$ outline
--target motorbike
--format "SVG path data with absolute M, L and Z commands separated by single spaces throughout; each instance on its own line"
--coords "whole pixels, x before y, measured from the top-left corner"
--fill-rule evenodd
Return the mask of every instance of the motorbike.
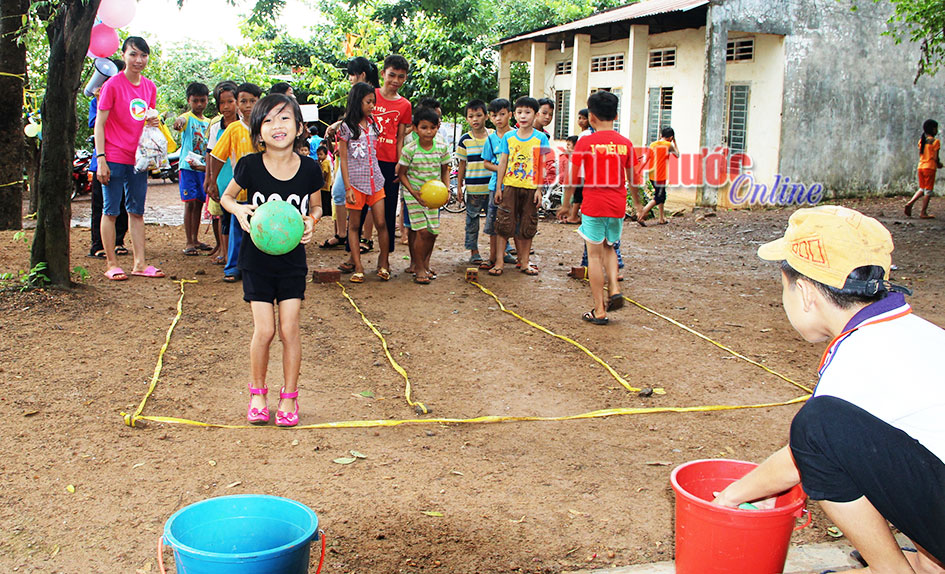
M 173 183 L 178 183 L 179 179 L 180 150 L 175 151 L 175 152 L 168 154 L 166 165 L 151 170 L 149 174 L 150 178 L 154 179 L 169 180 Z
M 85 149 L 77 149 L 74 156 L 72 177 L 73 187 L 71 198 L 73 200 L 80 196 L 91 193 L 92 181 L 94 173 L 89 171 L 89 166 L 92 159 L 92 152 Z

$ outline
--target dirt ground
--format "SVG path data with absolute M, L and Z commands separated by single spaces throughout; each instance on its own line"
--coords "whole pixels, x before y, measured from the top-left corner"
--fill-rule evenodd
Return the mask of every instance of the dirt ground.
M 315 509 L 328 538 L 325 572 L 559 572 L 670 559 L 673 554 L 674 495 L 668 479 L 672 468 L 691 459 L 722 457 L 758 461 L 783 444 L 797 406 L 679 414 L 649 414 L 559 422 L 513 422 L 489 424 L 427 424 L 319 430 L 220 429 L 153 423 L 130 429 L 118 414 L 134 410 L 146 391 L 164 336 L 175 315 L 180 286 L 170 279 L 107 282 L 102 261 L 86 258 L 89 229 L 73 228 L 72 258 L 92 275 L 72 291 L 0 293 L 0 435 L 6 454 L 0 460 L 0 569 L 4 572 L 156 572 L 155 545 L 168 517 L 183 506 L 217 495 L 260 493 L 291 497 Z M 614 314 L 611 326 L 595 328 L 579 319 L 591 305 L 586 285 L 565 275 L 582 253 L 575 227 L 543 222 L 535 242 L 538 278 L 513 273 L 481 279 L 511 310 L 587 346 L 638 387 L 665 387 L 666 394 L 645 398 L 625 390 L 599 365 L 575 348 L 500 312 L 492 299 L 464 281 L 463 216 L 446 214 L 433 263 L 440 277 L 429 286 L 414 285 L 405 273 L 404 248 L 398 244 L 391 283 L 346 284 L 349 293 L 384 336 L 413 383 L 413 396 L 433 410 L 422 418 L 532 415 L 563 416 L 606 408 L 753 404 L 786 401 L 802 394 L 797 388 L 632 305 Z M 628 222 L 624 232 L 625 294 L 804 384 L 812 386 L 824 344 L 806 344 L 782 315 L 777 267 L 755 258 L 756 246 L 781 234 L 790 210 L 720 211 L 716 217 L 698 218 L 691 213 L 645 229 Z M 239 285 L 227 285 L 206 257 L 183 257 L 183 230 L 177 225 L 147 227 L 149 261 L 174 277 L 198 280 L 186 286 L 182 317 L 170 343 L 159 384 L 143 413 L 230 424 L 244 423 L 251 317 Z M 418 418 L 403 399 L 404 381 L 385 360 L 379 340 L 364 325 L 336 285 L 309 284 L 302 311 L 301 424 L 368 419 L 389 421 Z M 899 198 L 844 202 L 887 223 L 896 241 L 894 280 L 916 289 L 910 301 L 920 315 L 945 325 L 942 199 L 932 200 L 938 220 L 904 219 Z M 148 220 L 175 223 L 181 213 L 174 186 L 152 186 Z M 15 272 L 26 267 L 28 245 L 0 232 L 0 272 Z M 794 542 L 829 541 L 825 516 L 815 509 L 813 526 L 795 535 Z M 342 252 L 308 248 L 310 268 L 338 265 Z M 269 388 L 280 388 L 281 345 L 273 344 Z M 367 456 L 349 465 L 332 462 L 353 449 Z M 75 202 L 77 221 L 88 211 L 86 199 Z M 315 232 L 319 241 L 331 234 L 324 220 Z

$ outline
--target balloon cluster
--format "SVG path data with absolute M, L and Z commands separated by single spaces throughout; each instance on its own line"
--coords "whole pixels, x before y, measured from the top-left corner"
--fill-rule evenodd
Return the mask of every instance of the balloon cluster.
M 128 25 L 134 17 L 136 9 L 136 0 L 102 0 L 97 15 L 96 23 L 91 31 L 88 53 L 89 57 L 107 58 L 114 54 L 121 46 L 117 29 Z

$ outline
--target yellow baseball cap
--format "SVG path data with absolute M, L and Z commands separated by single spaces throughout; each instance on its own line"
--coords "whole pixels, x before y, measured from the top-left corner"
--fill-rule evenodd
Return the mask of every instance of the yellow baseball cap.
M 840 206 L 826 205 L 799 209 L 790 216 L 787 228 L 783 237 L 760 246 L 757 255 L 762 259 L 772 261 L 787 261 L 790 266 L 803 275 L 813 280 L 838 289 L 843 289 L 851 272 L 860 266 L 877 265 L 885 270 L 884 279 L 888 280 L 894 246 L 890 233 L 880 222 L 857 211 Z

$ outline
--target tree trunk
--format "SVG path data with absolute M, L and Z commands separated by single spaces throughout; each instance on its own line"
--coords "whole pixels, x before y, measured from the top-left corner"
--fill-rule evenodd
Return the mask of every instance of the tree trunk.
M 23 27 L 22 20 L 29 7 L 29 0 L 0 0 L 0 60 L 3 64 L 3 73 L 0 77 L 0 229 L 18 229 L 22 227 L 23 173 L 24 166 L 23 159 L 24 135 L 22 122 L 23 92 L 26 70 L 26 42 L 18 42 Z
M 38 182 L 38 200 L 37 225 L 32 244 L 30 265 L 31 269 L 41 262 L 47 262 L 46 274 L 53 285 L 69 287 L 71 283 L 70 271 L 71 175 L 76 129 L 76 99 L 92 26 L 101 0 L 63 0 L 46 27 L 50 50 L 47 86 L 42 106 L 43 130 L 43 141 Z

